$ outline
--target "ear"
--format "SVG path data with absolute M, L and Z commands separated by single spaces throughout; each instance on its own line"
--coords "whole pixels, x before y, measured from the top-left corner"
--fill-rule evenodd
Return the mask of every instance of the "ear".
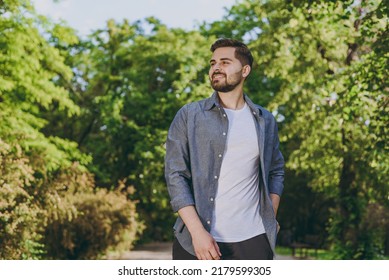
M 245 65 L 244 67 L 243 65 L 242 72 L 242 76 L 245 78 L 249 75 L 251 71 L 251 67 L 249 65 Z

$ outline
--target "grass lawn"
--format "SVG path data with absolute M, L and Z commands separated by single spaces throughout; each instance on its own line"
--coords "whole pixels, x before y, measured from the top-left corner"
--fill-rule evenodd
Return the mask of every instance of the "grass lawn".
M 295 257 L 298 259 L 302 259 L 323 260 L 333 260 L 333 254 L 331 251 L 322 249 L 317 250 L 317 256 L 314 249 L 304 249 L 304 253 L 306 254 L 307 257 L 304 256 L 304 254 L 302 255 L 300 249 L 296 249 L 296 252 Z M 276 249 L 276 255 L 292 256 L 292 248 L 287 247 L 277 246 Z M 384 256 L 383 255 L 382 260 L 389 260 L 389 256 Z
M 301 253 L 300 249 L 296 249 L 296 252 L 295 257 L 299 259 L 309 259 L 326 260 L 330 260 L 332 259 L 332 255 L 330 251 L 322 249 L 317 250 L 317 254 L 314 249 L 304 249 L 304 254 L 301 254 Z M 277 246 L 276 249 L 276 254 L 280 255 L 284 255 L 291 256 L 292 254 L 292 248 L 286 247 Z M 306 258 L 304 255 L 305 253 L 307 256 Z

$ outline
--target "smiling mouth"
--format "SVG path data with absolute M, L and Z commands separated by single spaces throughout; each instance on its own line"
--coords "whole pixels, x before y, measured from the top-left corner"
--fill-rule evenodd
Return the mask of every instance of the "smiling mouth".
M 212 77 L 212 79 L 218 79 L 223 78 L 226 76 L 224 74 L 218 73 L 217 74 L 213 74 Z

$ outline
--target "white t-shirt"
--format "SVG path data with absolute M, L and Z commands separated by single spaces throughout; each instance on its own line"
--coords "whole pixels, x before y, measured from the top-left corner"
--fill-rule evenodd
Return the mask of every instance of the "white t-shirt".
M 266 232 L 265 231 L 260 214 L 258 179 L 259 181 L 259 154 L 258 139 L 252 112 L 245 102 L 244 108 L 237 110 L 225 109 L 229 123 L 229 127 L 225 152 L 222 163 L 219 179 L 217 193 L 215 199 L 215 205 L 211 228 L 211 233 L 217 242 L 240 242 Z

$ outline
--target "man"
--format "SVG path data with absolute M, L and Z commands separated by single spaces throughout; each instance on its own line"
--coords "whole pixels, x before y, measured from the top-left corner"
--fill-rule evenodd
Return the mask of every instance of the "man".
M 272 114 L 252 102 L 243 92 L 243 85 L 252 68 L 253 58 L 246 45 L 233 39 L 219 39 L 211 46 L 212 56 L 210 63 L 209 77 L 212 87 L 215 91 L 211 97 L 185 106 L 179 110 L 170 127 L 166 144 L 165 175 L 173 209 L 178 212 L 179 216 L 174 226 L 175 238 L 173 245 L 173 259 L 198 259 L 202 260 L 223 259 L 273 259 L 278 224 L 275 218 L 283 189 L 284 161 L 279 148 L 277 125 Z

